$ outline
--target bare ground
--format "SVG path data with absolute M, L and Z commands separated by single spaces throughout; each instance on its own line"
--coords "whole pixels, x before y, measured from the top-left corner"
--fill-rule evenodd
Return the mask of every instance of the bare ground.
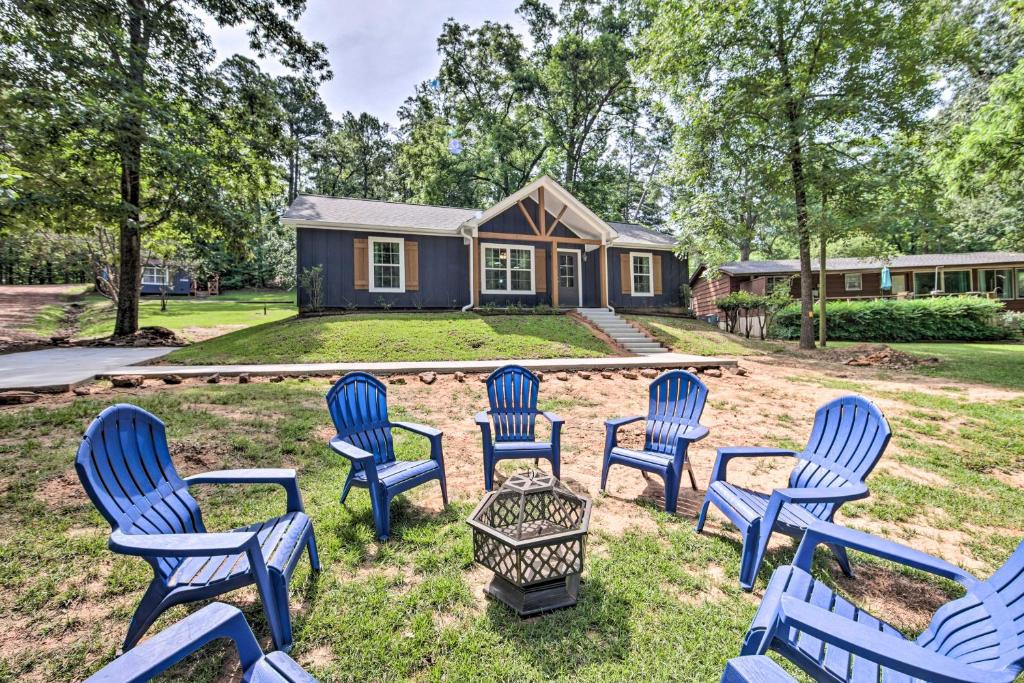
M 41 337 L 25 329 L 30 326 L 44 307 L 53 304 L 60 304 L 65 301 L 62 297 L 80 290 L 82 285 L 0 285 L 0 348 L 13 344 L 30 343 L 44 341 Z

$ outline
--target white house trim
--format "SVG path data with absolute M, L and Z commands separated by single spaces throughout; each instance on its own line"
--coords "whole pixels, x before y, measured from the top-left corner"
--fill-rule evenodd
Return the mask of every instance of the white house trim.
M 583 308 L 583 251 L 576 248 L 566 248 L 558 247 L 557 252 L 575 253 L 577 256 L 576 264 L 577 270 L 576 275 L 578 299 L 578 307 Z M 557 262 L 556 264 L 556 281 L 558 276 Z M 558 286 L 557 281 L 555 286 Z
M 638 297 L 654 297 L 654 280 L 653 255 L 649 252 L 629 252 L 630 276 L 630 288 L 631 296 Z M 650 292 L 637 292 L 635 289 L 635 280 L 634 257 L 638 257 L 647 259 L 649 265 L 649 269 L 647 274 L 650 284 Z
M 369 266 L 369 287 L 368 291 L 372 293 L 404 293 L 406 290 L 405 265 L 405 239 L 397 237 L 384 237 L 372 236 L 367 238 L 367 247 Z M 398 265 L 400 286 L 397 288 L 384 288 L 375 286 L 374 255 L 374 245 L 378 243 L 382 243 L 398 244 L 398 248 L 399 260 Z
M 500 243 L 488 242 L 480 244 L 479 262 L 481 291 L 481 295 L 518 296 L 536 295 L 536 253 L 533 245 Z M 487 248 L 506 250 L 521 250 L 530 252 L 530 290 L 511 290 L 511 252 L 505 269 L 506 273 L 507 290 L 494 290 L 486 288 L 486 252 Z

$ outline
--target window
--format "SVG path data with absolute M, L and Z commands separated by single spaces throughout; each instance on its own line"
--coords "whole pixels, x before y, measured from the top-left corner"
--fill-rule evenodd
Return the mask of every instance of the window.
M 935 271 L 928 271 L 926 272 L 915 272 L 913 275 L 913 282 L 914 286 L 913 290 L 915 295 L 929 295 L 932 291 L 936 289 L 935 282 Z
M 387 238 L 369 237 L 368 241 L 370 266 L 370 281 L 369 292 L 405 292 L 404 254 L 404 238 Z
M 1024 298 L 1024 269 L 1018 269 L 1016 272 L 1016 282 L 1017 288 L 1016 292 L 1018 298 Z
M 862 274 L 858 273 L 847 273 L 845 276 L 845 291 L 862 291 Z
M 653 279 L 652 256 L 648 253 L 630 253 L 632 288 L 632 296 L 653 296 Z
M 971 278 L 971 274 L 969 270 L 956 270 L 952 271 L 942 271 L 942 277 L 943 285 L 942 289 L 947 293 L 956 294 L 960 294 L 972 291 Z
M 558 267 L 559 287 L 568 289 L 572 289 L 576 287 L 576 278 L 575 257 L 571 254 L 559 253 L 558 258 Z
M 765 293 L 770 294 L 774 292 L 776 288 L 781 286 L 785 288 L 786 292 L 790 291 L 792 276 L 767 276 L 766 281 Z
M 145 266 L 143 270 L 142 285 L 154 285 L 165 286 L 169 284 L 169 269 L 158 266 Z
M 997 298 L 1006 299 L 1013 298 L 1013 290 L 1012 271 L 1009 269 L 993 269 L 989 270 L 978 270 L 980 292 L 989 293 L 994 293 Z
M 483 245 L 483 265 L 484 274 L 483 293 L 492 294 L 505 294 L 509 293 L 534 294 L 534 286 L 533 247 L 520 247 L 489 245 Z

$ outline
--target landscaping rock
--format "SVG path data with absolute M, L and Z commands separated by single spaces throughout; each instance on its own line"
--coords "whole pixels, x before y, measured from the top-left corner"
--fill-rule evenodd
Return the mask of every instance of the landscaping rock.
M 39 400 L 39 395 L 29 391 L 9 391 L 5 392 L 0 392 L 0 405 L 18 405 L 32 403 Z
M 221 380 L 219 373 L 216 373 L 207 378 L 206 382 L 212 384 L 219 384 Z
M 302 375 L 297 379 L 301 382 L 308 382 L 310 379 L 309 375 Z
M 746 376 L 749 374 L 747 369 L 737 365 L 733 370 L 733 373 L 738 376 Z
M 405 378 L 400 376 L 393 376 L 388 378 L 388 383 L 394 385 L 404 385 L 407 383 Z
M 718 368 L 706 368 L 703 374 L 707 376 L 714 377 L 721 377 L 723 372 Z
M 544 372 L 540 371 L 539 371 L 535 373 L 535 374 L 539 382 L 543 382 L 545 378 L 545 376 Z
M 459 382 L 465 382 L 466 378 L 466 374 L 465 373 L 460 371 L 456 371 L 454 374 L 454 379 Z
M 645 368 L 640 371 L 640 375 L 645 378 L 652 379 L 656 378 L 659 374 L 658 370 L 653 368 Z
M 686 367 L 686 371 L 692 374 L 697 374 L 699 369 L 694 366 Z
M 635 380 L 639 377 L 636 372 L 631 370 L 624 370 L 621 372 L 621 376 L 626 379 Z
M 611 371 L 603 371 L 600 373 L 603 379 L 611 379 L 615 376 L 614 375 Z
M 77 396 L 86 396 L 91 394 L 91 388 L 84 386 L 77 386 L 72 389 L 72 392 Z
M 579 371 L 577 374 L 578 377 L 585 380 L 589 380 L 592 376 L 590 372 L 584 371 Z
M 557 379 L 561 381 L 568 381 L 569 379 L 569 375 L 568 373 L 563 371 L 564 372 L 558 372 L 556 375 L 556 379 Z
M 280 375 L 275 375 L 270 378 L 270 382 L 275 383 L 279 383 L 284 381 L 284 377 Z
M 421 382 L 427 385 L 431 385 L 436 381 L 437 377 L 436 373 L 432 372 L 423 372 L 418 375 Z
M 182 378 L 178 375 L 174 374 L 170 374 L 162 377 L 162 381 L 166 384 L 171 385 L 177 385 L 182 383 Z
M 238 384 L 246 384 L 250 383 L 251 379 L 249 373 L 241 373 L 238 377 Z
M 122 375 L 110 378 L 112 385 L 117 388 L 130 388 L 141 387 L 144 382 L 144 377 L 137 375 Z
M 484 383 L 488 380 L 488 375 L 484 374 L 478 377 L 478 381 L 482 382 L 480 383 Z

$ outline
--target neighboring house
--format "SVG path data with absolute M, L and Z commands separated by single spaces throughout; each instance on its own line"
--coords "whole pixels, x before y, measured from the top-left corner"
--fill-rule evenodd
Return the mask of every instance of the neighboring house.
M 556 182 L 544 176 L 486 210 L 479 210 L 309 195 L 299 195 L 283 214 L 282 223 L 296 227 L 298 272 L 322 264 L 325 308 L 466 308 L 484 305 L 550 305 L 558 307 L 663 307 L 679 305 L 680 285 L 687 281 L 687 263 L 673 254 L 673 236 L 638 225 L 603 221 Z M 309 298 L 300 286 L 299 301 L 305 306 Z
M 163 261 L 158 259 L 146 259 L 143 266 L 141 294 L 159 294 L 164 290 L 167 294 L 186 295 L 191 292 L 192 284 L 191 278 L 187 272 L 178 266 L 172 263 L 165 265 Z
M 975 252 L 955 254 L 930 254 L 898 256 L 884 261 L 880 259 L 839 258 L 826 260 L 826 298 L 847 300 L 886 297 L 916 297 L 938 295 L 973 294 L 1004 300 L 1008 310 L 1024 310 L 1024 252 Z M 761 294 L 771 290 L 778 282 L 790 280 L 792 296 L 800 297 L 799 260 L 734 261 L 723 265 L 717 278 L 706 279 L 704 266 L 698 267 L 690 279 L 693 312 L 699 317 L 722 314 L 715 305 L 716 299 L 735 291 L 748 291 Z M 883 267 L 889 267 L 892 281 L 892 290 L 883 291 L 880 286 Z M 814 298 L 818 297 L 818 263 L 815 259 L 812 263 L 814 278 Z

